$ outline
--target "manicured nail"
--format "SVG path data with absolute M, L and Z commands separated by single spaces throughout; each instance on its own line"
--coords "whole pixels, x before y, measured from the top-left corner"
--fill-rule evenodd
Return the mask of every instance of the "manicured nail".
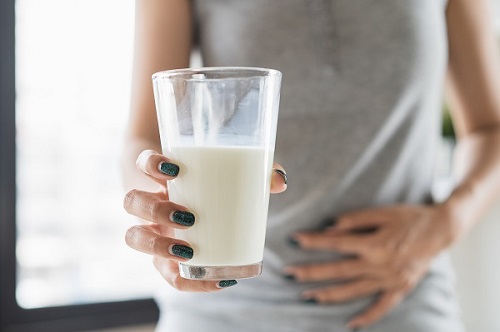
M 171 220 L 176 223 L 185 226 L 191 226 L 193 225 L 195 221 L 195 217 L 192 213 L 184 211 L 174 211 L 171 216 Z
M 162 162 L 159 166 L 159 170 L 164 174 L 174 177 L 178 175 L 179 171 L 179 166 L 175 164 L 166 162 Z
M 293 275 L 291 274 L 287 274 L 283 276 L 285 277 L 284 278 L 291 281 L 295 281 L 296 279 L 297 278 Z
M 283 179 L 285 184 L 287 184 L 288 180 L 287 181 L 287 176 L 285 172 L 279 169 L 275 169 L 275 172 L 280 175 Z
M 187 259 L 191 259 L 193 256 L 193 249 L 189 247 L 182 245 L 172 245 L 170 249 L 170 253 L 173 255 L 183 258 Z
M 302 302 L 312 304 L 316 304 L 319 302 L 314 298 L 304 298 L 306 299 L 302 299 Z
M 300 243 L 294 238 L 290 236 L 287 239 L 288 244 L 292 246 L 293 247 L 298 248 L 300 247 Z
M 335 226 L 337 222 L 337 219 L 334 217 L 330 218 L 329 218 L 324 221 L 322 227 L 324 229 L 331 228 Z
M 361 228 L 352 230 L 351 233 L 358 234 L 369 234 L 373 233 L 378 229 L 375 227 L 364 227 L 366 228 Z
M 219 288 L 225 288 L 233 286 L 237 284 L 238 282 L 235 280 L 223 280 L 219 282 L 218 285 Z

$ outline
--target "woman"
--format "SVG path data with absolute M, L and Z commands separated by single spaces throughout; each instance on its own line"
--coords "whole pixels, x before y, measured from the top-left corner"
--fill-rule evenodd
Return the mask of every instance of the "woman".
M 386 0 L 376 1 L 319 0 L 189 1 L 137 0 L 133 96 L 125 156 L 126 181 L 130 188 L 142 188 L 128 192 L 124 204 L 127 211 L 152 223 L 130 228 L 125 239 L 132 248 L 154 255 L 154 265 L 169 284 L 158 297 L 162 315 L 157 331 L 194 331 L 202 328 L 209 331 L 351 331 L 394 332 L 463 331 L 455 298 L 447 249 L 466 235 L 497 194 L 500 186 L 500 112 L 498 55 L 485 0 Z M 165 183 L 176 176 L 178 169 L 160 150 L 150 76 L 157 71 L 188 66 L 193 45 L 199 46 L 205 66 L 239 65 L 277 68 L 284 73 L 275 160 L 286 166 L 290 182 L 287 193 L 271 198 L 263 276 L 243 281 L 191 281 L 178 277 L 177 262 L 189 259 L 168 251 L 172 244 L 190 245 L 171 237 L 173 228 L 183 227 L 170 218 L 174 210 L 189 212 L 189 208 L 169 203 Z M 431 188 L 439 138 L 443 88 L 446 75 L 458 139 L 456 187 L 444 202 L 432 202 Z M 272 192 L 281 192 L 287 186 L 278 172 L 273 175 Z M 143 149 L 137 161 L 139 172 L 133 168 L 133 161 Z

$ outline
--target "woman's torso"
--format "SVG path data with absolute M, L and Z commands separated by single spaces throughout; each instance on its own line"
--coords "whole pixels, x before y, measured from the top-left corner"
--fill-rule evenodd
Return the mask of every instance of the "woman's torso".
M 308 252 L 291 247 L 286 239 L 296 230 L 315 230 L 321 228 L 325 220 L 350 210 L 396 203 L 425 203 L 431 201 L 431 188 L 440 130 L 442 88 L 447 56 L 447 45 L 444 0 L 381 0 L 377 1 L 327 0 L 194 0 L 199 45 L 205 66 L 253 66 L 274 68 L 284 72 L 275 160 L 286 167 L 290 183 L 286 193 L 271 197 L 263 275 L 258 278 L 240 281 L 239 285 L 215 294 L 182 294 L 171 291 L 159 300 L 167 306 L 167 320 L 174 331 L 184 331 L 175 324 L 183 319 L 185 310 L 192 325 L 207 324 L 213 328 L 245 331 L 342 331 L 347 319 L 367 306 L 374 298 L 369 298 L 331 306 L 318 306 L 300 302 L 299 295 L 302 290 L 319 285 L 301 285 L 283 278 L 283 268 L 290 264 L 340 259 L 340 254 Z M 411 310 L 430 319 L 438 312 L 454 315 L 453 291 L 449 282 L 451 275 L 446 257 L 442 256 L 433 265 L 432 270 L 413 295 L 400 306 L 400 310 Z

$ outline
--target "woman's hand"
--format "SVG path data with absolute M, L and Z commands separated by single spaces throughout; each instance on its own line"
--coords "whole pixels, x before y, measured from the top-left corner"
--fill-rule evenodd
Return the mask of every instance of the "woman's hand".
M 166 185 L 166 181 L 174 179 L 179 172 L 179 167 L 164 156 L 151 150 L 145 150 L 139 156 L 136 163 L 139 170 L 158 184 L 158 190 L 154 192 L 148 192 L 137 190 L 132 190 L 126 194 L 124 201 L 124 207 L 127 212 L 149 222 L 148 224 L 132 226 L 126 233 L 125 239 L 127 244 L 134 249 L 154 256 L 153 262 L 156 268 L 168 283 L 180 291 L 202 292 L 215 291 L 235 284 L 235 280 L 209 281 L 199 281 L 185 279 L 180 277 L 177 263 L 187 261 L 193 257 L 193 251 L 189 243 L 173 238 L 173 229 L 185 229 L 196 223 L 195 218 L 188 208 L 169 201 Z M 286 190 L 286 176 L 280 165 L 275 164 L 272 180 L 271 192 L 278 193 Z
M 302 295 L 305 300 L 321 303 L 343 302 L 367 296 L 378 294 L 377 300 L 367 310 L 351 320 L 348 325 L 350 328 L 366 326 L 378 320 L 400 302 L 404 296 L 414 288 L 428 270 L 432 260 L 439 252 L 450 245 L 453 237 L 450 230 L 450 218 L 443 206 L 418 206 L 399 205 L 389 207 L 370 209 L 349 213 L 339 217 L 334 225 L 322 232 L 310 233 L 303 232 L 294 234 L 293 237 L 303 249 L 332 251 L 353 254 L 354 258 L 336 262 L 291 266 L 285 272 L 300 282 L 336 280 L 346 280 L 345 285 L 307 290 Z

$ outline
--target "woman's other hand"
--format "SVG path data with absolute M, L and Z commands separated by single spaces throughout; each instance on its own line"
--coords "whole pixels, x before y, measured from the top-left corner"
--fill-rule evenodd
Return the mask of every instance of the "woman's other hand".
M 303 299 L 320 303 L 344 302 L 377 294 L 378 298 L 368 309 L 350 321 L 348 326 L 352 328 L 366 326 L 378 320 L 398 304 L 418 283 L 428 270 L 433 259 L 452 242 L 453 234 L 450 227 L 449 214 L 440 206 L 421 206 L 398 205 L 387 207 L 364 210 L 348 213 L 339 217 L 334 225 L 322 232 L 303 232 L 294 234 L 293 238 L 304 250 L 319 250 L 340 252 L 353 255 L 353 258 L 335 262 L 290 266 L 284 271 L 299 282 L 339 280 L 347 281 L 345 284 L 308 290 L 302 294 Z

